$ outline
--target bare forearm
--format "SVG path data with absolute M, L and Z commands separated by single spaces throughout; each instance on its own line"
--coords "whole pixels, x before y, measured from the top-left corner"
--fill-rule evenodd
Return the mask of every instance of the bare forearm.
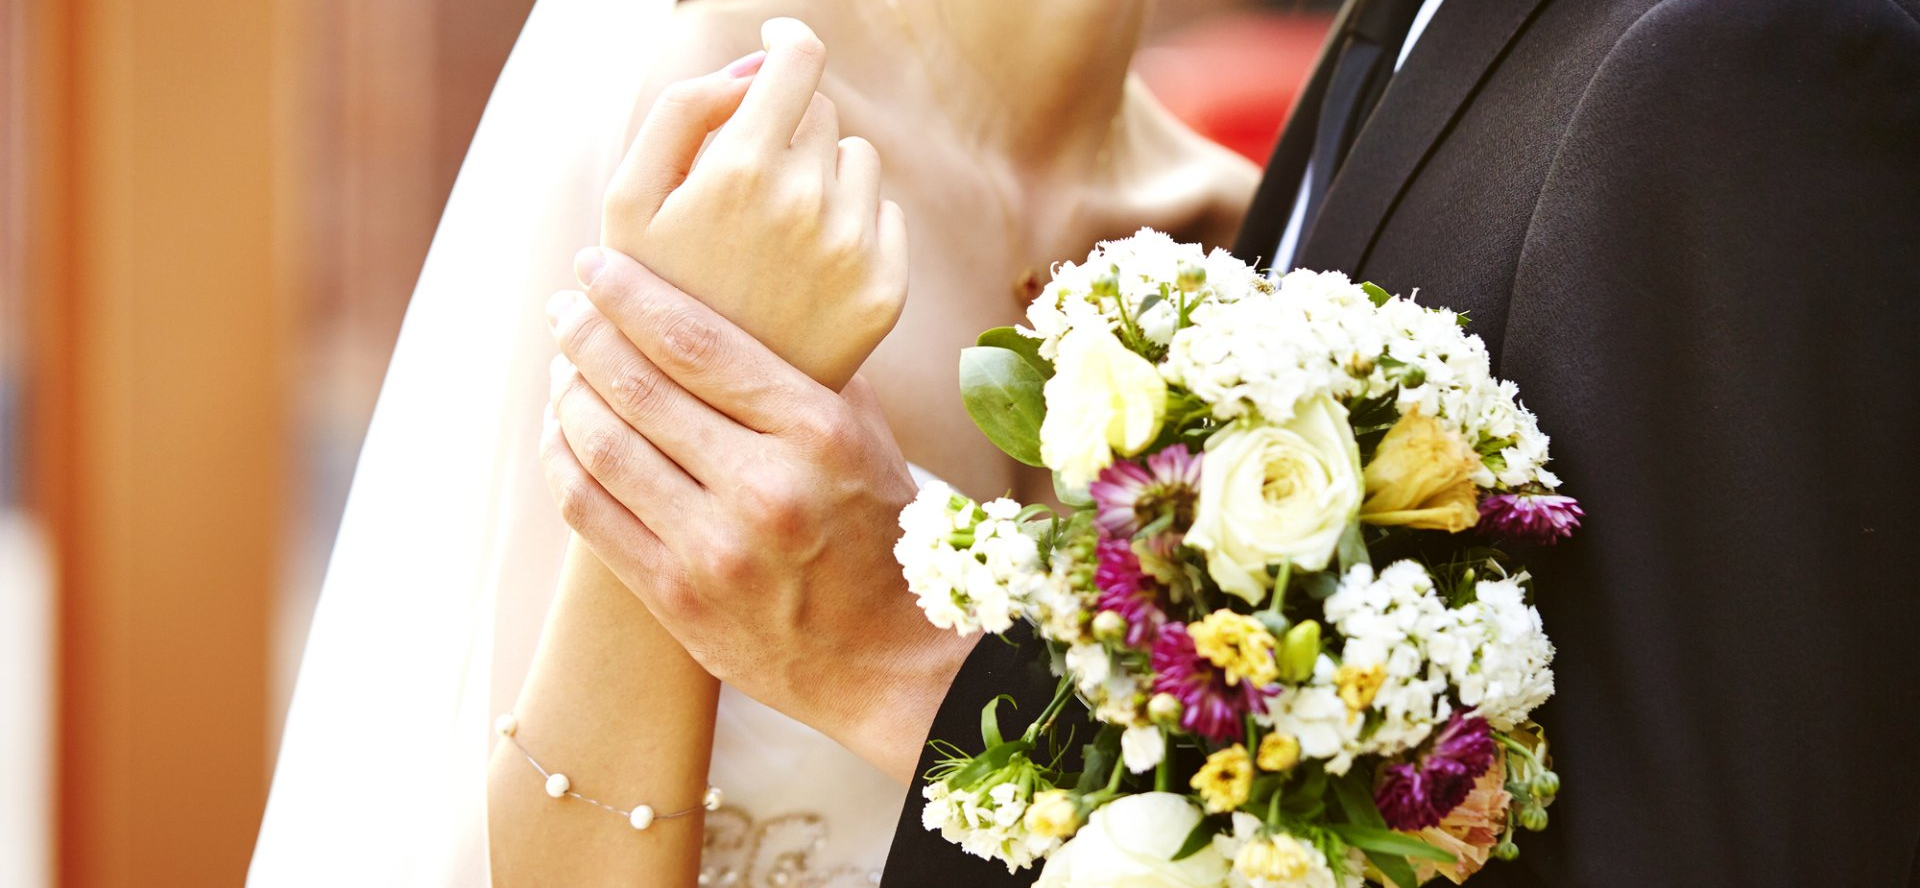
M 515 712 L 518 744 L 497 740 L 489 776 L 489 843 L 494 885 L 630 885 L 643 876 L 650 886 L 693 886 L 697 881 L 704 811 L 656 822 L 641 831 L 604 809 L 575 798 L 553 799 L 520 747 L 524 747 L 547 771 L 566 774 L 574 791 L 627 812 L 644 803 L 661 815 L 699 805 L 706 789 L 718 685 L 653 618 L 644 605 L 575 538 L 569 551 L 559 594 Z

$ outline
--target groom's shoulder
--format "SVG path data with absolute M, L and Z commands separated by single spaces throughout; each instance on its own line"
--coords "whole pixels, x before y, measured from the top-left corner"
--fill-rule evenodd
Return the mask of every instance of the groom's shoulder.
M 1872 103 L 1910 94 L 1910 78 L 1920 60 L 1919 0 L 1652 0 L 1618 36 L 1588 86 L 1587 101 L 1687 113 L 1685 109 L 1713 109 L 1710 113 L 1786 111 L 1792 101 L 1853 90 L 1852 99 Z
M 1920 37 L 1920 0 L 1741 0 L 1737 4 L 1722 0 L 1655 0 L 1621 39 L 1623 45 L 1682 53 L 1697 53 L 1714 47 L 1740 43 L 1763 43 L 1781 51 L 1791 49 L 1778 41 L 1815 42 L 1843 42 Z

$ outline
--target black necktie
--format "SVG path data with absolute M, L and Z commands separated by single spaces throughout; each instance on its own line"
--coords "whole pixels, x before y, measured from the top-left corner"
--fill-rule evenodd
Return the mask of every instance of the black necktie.
M 1329 186 L 1351 147 L 1353 139 L 1384 91 L 1421 0 L 1357 0 L 1318 114 L 1307 183 L 1307 202 L 1295 251 L 1308 240 Z

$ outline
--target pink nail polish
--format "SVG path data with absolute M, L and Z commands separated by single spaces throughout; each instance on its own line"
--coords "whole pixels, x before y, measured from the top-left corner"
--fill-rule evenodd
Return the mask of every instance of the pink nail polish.
M 762 66 L 766 58 L 766 52 L 762 50 L 750 54 L 730 64 L 722 70 L 732 78 L 741 78 L 749 76 L 757 72 Z

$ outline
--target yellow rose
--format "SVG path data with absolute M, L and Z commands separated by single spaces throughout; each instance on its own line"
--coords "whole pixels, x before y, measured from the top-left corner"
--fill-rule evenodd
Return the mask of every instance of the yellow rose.
M 1191 779 L 1190 784 L 1200 795 L 1207 813 L 1214 814 L 1230 811 L 1247 802 L 1253 778 L 1253 763 L 1245 747 L 1237 743 L 1213 753 Z
M 1127 349 L 1111 332 L 1100 328 L 1075 328 L 1062 339 L 1054 362 L 1055 374 L 1043 387 L 1047 413 L 1040 429 L 1041 457 L 1047 466 L 1060 472 L 1067 486 L 1083 487 L 1114 461 L 1114 450 L 1130 457 L 1154 441 L 1160 430 L 1166 403 L 1166 385 L 1155 366 L 1145 358 Z
M 1341 537 L 1358 512 L 1363 491 L 1357 449 L 1344 407 L 1323 395 L 1300 403 L 1292 420 L 1281 426 L 1241 425 L 1216 433 L 1206 444 L 1194 522 L 1184 542 L 1206 556 L 1209 573 L 1223 590 L 1258 606 L 1272 581 L 1267 566 L 1288 562 L 1307 572 L 1325 569 Z
M 1480 461 L 1476 453 L 1458 433 L 1416 409 L 1405 414 L 1385 435 L 1364 472 L 1366 498 L 1360 509 L 1361 520 L 1374 525 L 1397 525 L 1456 533 L 1473 527 L 1478 521 L 1478 490 L 1470 478 Z

